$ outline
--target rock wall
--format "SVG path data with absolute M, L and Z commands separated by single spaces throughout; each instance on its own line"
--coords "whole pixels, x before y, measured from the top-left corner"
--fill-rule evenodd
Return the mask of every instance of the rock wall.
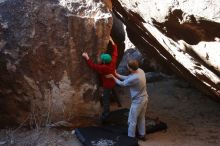
M 158 0 L 119 0 L 123 6 L 124 6 L 131 10 L 140 14 L 145 20 L 149 20 L 154 19 L 158 22 L 165 22 L 172 11 L 176 9 L 179 9 L 186 13 L 200 17 L 201 17 L 212 20 L 213 21 L 220 22 L 220 5 L 219 0 L 199 0 L 195 1 L 189 0 L 162 0 L 164 1 Z
M 195 15 L 199 13 L 191 14 L 187 14 L 182 6 L 186 4 L 189 8 L 190 11 L 192 6 L 195 9 L 206 3 L 206 1 L 199 1 L 203 4 L 194 5 L 189 1 L 171 1 L 169 0 L 162 2 L 156 0 L 151 3 L 148 1 L 133 1 L 133 3 L 126 3 L 126 0 L 113 1 L 113 9 L 118 18 L 126 25 L 126 30 L 129 38 L 146 58 L 155 60 L 166 70 L 170 70 L 179 76 L 187 80 L 196 87 L 208 95 L 214 100 L 219 101 L 220 97 L 220 79 L 218 69 L 219 52 L 216 48 L 220 47 L 218 30 L 220 25 L 217 21 L 218 15 L 217 13 L 216 21 L 211 20 L 207 15 L 202 15 L 206 12 L 200 13 L 200 17 Z M 211 8 L 216 7 L 213 12 L 208 8 L 203 10 L 207 12 L 211 12 L 215 14 L 216 10 L 219 12 L 219 1 L 210 1 L 209 5 Z M 153 17 L 151 10 L 156 13 L 166 17 L 163 19 L 158 19 L 155 14 Z M 169 10 L 164 12 L 161 7 L 156 9 L 154 7 L 168 2 L 168 5 L 163 5 L 165 10 Z M 149 9 L 140 9 L 149 5 L 153 8 Z M 212 43 L 207 43 L 207 41 L 212 41 Z M 218 4 L 216 6 L 212 3 Z M 204 47 L 208 45 L 208 48 Z
M 204 0 L 195 1 L 187 0 L 162 0 L 164 1 L 156 0 L 132 0 L 134 1 L 126 0 L 119 0 L 120 3 L 130 11 L 136 13 L 146 22 L 153 23 L 155 27 L 157 27 L 162 33 L 176 41 L 183 40 L 189 44 L 195 45 L 202 41 L 214 41 L 219 40 L 220 36 L 219 31 L 220 23 L 219 25 L 220 19 L 220 4 L 218 0 L 214 0 L 210 1 Z M 144 54 L 146 61 L 155 65 L 151 66 L 158 70 L 169 73 L 169 70 L 165 69 L 168 67 L 163 68 L 164 64 L 157 60 L 151 57 L 151 52 Z M 135 39 L 135 35 L 128 32 L 127 30 L 130 39 Z M 139 44 L 138 48 L 141 49 Z
M 0 2 L 0 88 L 0 124 L 1 126 L 28 122 L 32 124 L 47 124 L 51 122 L 55 122 L 61 120 L 72 120 L 73 122 L 80 118 L 92 117 L 100 113 L 100 106 L 99 102 L 95 102 L 93 96 L 97 87 L 97 81 L 96 74 L 92 73 L 81 56 L 83 51 L 86 51 L 95 61 L 99 52 L 101 47 L 106 49 L 113 22 L 112 16 L 106 5 L 100 0 L 88 0 L 84 1 L 78 0 L 15 0 L 4 0 Z

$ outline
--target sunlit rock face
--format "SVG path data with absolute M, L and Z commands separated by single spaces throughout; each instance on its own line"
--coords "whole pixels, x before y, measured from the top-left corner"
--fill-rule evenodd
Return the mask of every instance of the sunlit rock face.
M 132 1 L 126 0 L 119 0 L 120 3 L 126 8 L 138 14 L 143 18 L 145 22 L 153 23 L 153 25 L 159 29 L 163 34 L 177 42 L 181 45 L 185 44 L 184 49 L 193 52 L 201 59 L 208 63 L 211 68 L 214 68 L 219 71 L 218 63 L 219 62 L 215 59 L 219 57 L 219 52 L 216 48 L 220 47 L 220 35 L 219 31 L 220 27 L 220 4 L 218 0 L 207 1 L 207 0 L 194 1 L 188 0 L 166 0 L 162 1 L 158 0 L 136 0 Z M 148 57 L 149 62 L 155 62 L 151 58 L 151 54 L 146 51 L 142 51 L 146 59 Z M 130 33 L 129 37 L 133 40 L 137 39 L 134 34 Z M 201 57 L 201 54 L 209 54 L 209 60 L 204 57 Z M 207 44 L 208 42 L 208 47 L 200 44 Z M 197 51 L 191 48 L 196 48 Z M 157 68 L 154 64 L 154 68 L 157 69 Z M 214 53 L 216 55 L 210 55 Z M 130 32 L 128 29 L 128 34 Z
M 93 100 L 93 96 L 97 87 L 96 84 L 97 79 L 96 74 L 90 71 L 81 55 L 83 51 L 87 51 L 91 58 L 95 60 L 100 52 L 100 48 L 106 48 L 112 26 L 112 16 L 105 4 L 100 0 L 46 0 L 42 1 L 34 0 L 1 0 L 0 3 L 0 92 L 0 124 L 1 126 L 26 122 L 33 124 L 47 124 L 51 122 L 55 122 L 61 120 L 70 120 L 76 121 L 82 117 L 86 118 L 99 114 L 100 110 L 100 103 Z
M 220 84 L 219 59 L 220 51 L 216 48 L 220 48 L 220 35 L 219 31 L 220 25 L 220 6 L 219 0 L 208 1 L 204 0 L 199 1 L 179 0 L 167 0 L 163 1 L 155 0 L 151 1 L 145 0 L 136 1 L 120 0 L 115 0 L 113 3 L 113 8 L 120 19 L 125 23 L 128 36 L 132 43 L 139 49 L 143 56 L 151 62 L 151 60 L 155 60 L 154 66 L 162 67 L 162 71 L 171 71 L 177 75 L 187 80 L 200 90 L 208 95 L 215 100 L 220 101 Z
M 171 12 L 175 10 L 175 9 L 179 9 L 186 13 L 190 14 L 191 15 L 195 15 L 201 17 L 206 18 L 213 21 L 220 22 L 220 9 L 219 5 L 220 5 L 218 0 L 201 0 L 197 1 L 185 0 L 162 0 L 164 1 L 158 0 L 119 0 L 123 6 L 125 6 L 130 9 L 131 9 L 135 12 L 140 13 L 142 17 L 146 20 L 151 20 L 149 19 L 153 18 L 158 22 L 162 22 L 166 21 Z
M 132 11 L 139 14 L 146 22 L 151 22 L 163 33 L 168 37 L 172 38 L 175 41 L 183 40 L 187 43 L 191 45 L 195 45 L 202 41 L 215 42 L 219 42 L 220 34 L 218 30 L 220 29 L 220 4 L 218 0 L 214 0 L 210 1 L 204 0 L 197 1 L 185 0 L 137 0 L 132 1 L 128 0 L 118 0 L 123 6 Z M 154 62 L 153 59 L 150 59 L 149 52 L 144 55 Z M 131 39 L 135 39 L 135 36 L 133 34 L 129 34 Z

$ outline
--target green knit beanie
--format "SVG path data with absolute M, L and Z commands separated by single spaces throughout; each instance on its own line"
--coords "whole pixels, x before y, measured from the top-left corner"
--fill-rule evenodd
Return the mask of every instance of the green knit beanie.
M 106 53 L 102 54 L 100 55 L 102 56 L 100 56 L 103 63 L 106 64 L 110 63 L 112 59 L 110 55 L 108 54 L 104 54 Z

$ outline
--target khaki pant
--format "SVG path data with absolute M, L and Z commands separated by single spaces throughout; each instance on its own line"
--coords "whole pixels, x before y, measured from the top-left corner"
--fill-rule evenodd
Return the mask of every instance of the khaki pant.
M 138 133 L 139 135 L 144 136 L 145 134 L 145 115 L 147 107 L 147 103 L 149 102 L 145 101 L 141 103 L 132 103 L 130 109 L 128 120 L 128 125 L 129 123 L 128 130 L 128 136 L 131 137 L 135 137 L 136 135 L 136 128 L 137 126 Z

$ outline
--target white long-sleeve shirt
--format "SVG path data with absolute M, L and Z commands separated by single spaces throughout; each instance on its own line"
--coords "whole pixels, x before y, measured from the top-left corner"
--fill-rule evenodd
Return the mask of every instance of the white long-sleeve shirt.
M 143 70 L 139 68 L 136 73 L 131 74 L 127 76 L 122 76 L 121 74 L 120 79 L 122 80 L 116 79 L 116 83 L 121 86 L 129 86 L 130 88 L 131 99 L 133 103 L 140 103 L 149 99 L 148 98 L 146 83 L 146 79 L 145 74 Z

